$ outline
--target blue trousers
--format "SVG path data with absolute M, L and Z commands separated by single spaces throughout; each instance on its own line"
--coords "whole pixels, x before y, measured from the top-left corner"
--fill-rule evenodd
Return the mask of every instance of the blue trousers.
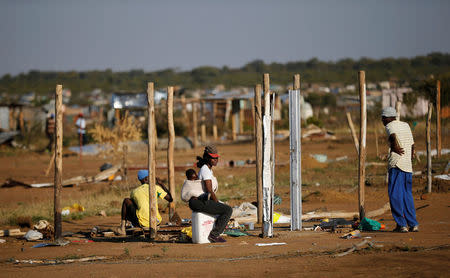
M 400 226 L 406 227 L 407 226 L 412 227 L 418 225 L 418 223 L 416 219 L 416 215 L 412 193 L 412 173 L 405 172 L 397 168 L 389 168 L 388 193 L 390 201 L 391 211 L 394 219 L 396 223 Z

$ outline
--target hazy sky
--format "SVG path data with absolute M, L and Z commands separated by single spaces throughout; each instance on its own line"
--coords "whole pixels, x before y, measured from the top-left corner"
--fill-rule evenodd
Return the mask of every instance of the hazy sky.
M 99 0 L 0 0 L 0 76 L 9 73 L 13 75 L 33 69 L 62 71 L 77 70 L 103 70 L 109 68 L 115 71 L 138 69 L 150 71 L 168 68 L 187 70 L 203 65 L 239 67 L 257 58 L 268 62 L 282 62 L 306 60 L 316 57 L 322 60 L 336 60 L 348 57 L 357 59 L 363 56 L 372 58 L 391 57 L 408 57 L 427 54 L 434 51 L 450 53 L 450 0 L 312 0 L 308 1 L 292 0 L 181 0 L 177 1 Z

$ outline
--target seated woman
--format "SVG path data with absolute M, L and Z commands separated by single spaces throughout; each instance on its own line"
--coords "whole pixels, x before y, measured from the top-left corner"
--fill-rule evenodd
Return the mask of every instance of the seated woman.
M 204 194 L 190 197 L 189 202 L 189 207 L 196 212 L 201 212 L 213 215 L 218 215 L 213 228 L 208 237 L 209 242 L 227 242 L 220 235 L 224 230 L 232 214 L 232 208 L 224 203 L 219 202 L 215 194 L 218 188 L 218 183 L 216 178 L 213 173 L 212 168 L 217 165 L 219 156 L 216 147 L 213 145 L 206 146 L 202 157 L 198 157 L 197 167 L 201 168 L 198 174 L 198 179 L 202 181 L 202 193 L 207 193 L 206 198 Z

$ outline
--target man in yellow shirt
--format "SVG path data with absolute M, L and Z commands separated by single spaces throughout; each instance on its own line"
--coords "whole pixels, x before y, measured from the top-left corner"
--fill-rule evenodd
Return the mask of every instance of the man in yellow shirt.
M 130 198 L 125 198 L 122 205 L 121 224 L 116 230 L 116 234 L 121 235 L 125 235 L 126 233 L 125 229 L 127 220 L 131 222 L 136 227 L 149 227 L 149 195 L 148 174 L 148 170 L 140 170 L 138 173 L 138 178 L 142 185 L 131 191 Z M 157 198 L 165 199 L 169 202 L 174 201 L 168 189 L 167 189 L 157 177 L 156 182 L 156 197 L 154 201 L 156 202 L 157 210 L 156 218 L 158 226 L 162 220 L 161 214 L 160 216 L 157 203 Z

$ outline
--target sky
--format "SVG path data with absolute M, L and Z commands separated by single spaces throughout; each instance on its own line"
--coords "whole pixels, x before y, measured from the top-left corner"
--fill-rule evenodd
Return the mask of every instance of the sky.
M 315 57 L 325 61 L 335 61 L 345 58 L 358 58 L 411 57 L 437 52 L 450 53 L 450 1 L 446 0 L 253 0 L 167 0 L 163 1 L 141 0 L 0 0 L 0 77 L 6 74 L 15 75 L 33 70 L 50 71 L 77 71 L 100 70 L 127 71 L 133 69 L 152 71 L 170 68 L 183 71 L 202 66 L 228 67 L 237 68 L 257 59 L 269 63 L 274 62 L 283 63 L 295 61 L 305 61 Z

